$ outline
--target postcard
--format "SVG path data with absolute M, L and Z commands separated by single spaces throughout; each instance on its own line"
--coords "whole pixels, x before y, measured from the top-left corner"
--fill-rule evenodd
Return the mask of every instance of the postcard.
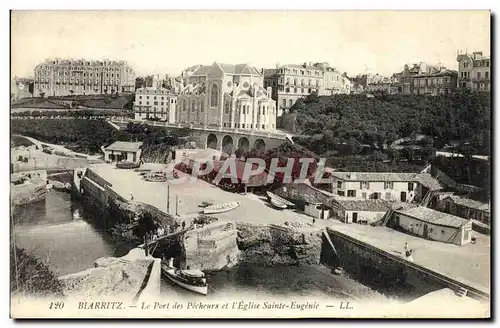
M 10 281 L 12 318 L 467 318 L 491 318 L 491 189 L 491 102 L 490 11 L 15 11 L 11 11 L 10 168 Z

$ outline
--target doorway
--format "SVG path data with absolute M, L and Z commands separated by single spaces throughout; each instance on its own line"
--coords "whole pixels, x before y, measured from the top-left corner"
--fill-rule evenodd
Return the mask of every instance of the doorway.
M 406 192 L 404 191 L 402 191 L 400 195 L 400 198 L 402 202 L 406 202 Z
M 359 213 L 355 212 L 353 214 L 353 223 L 357 223 L 358 221 L 358 214 Z
M 424 224 L 423 231 L 423 236 L 426 240 L 428 237 L 428 225 L 426 224 Z

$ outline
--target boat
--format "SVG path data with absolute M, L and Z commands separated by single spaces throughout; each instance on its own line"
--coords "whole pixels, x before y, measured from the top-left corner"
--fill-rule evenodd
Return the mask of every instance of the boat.
M 208 206 L 204 208 L 203 213 L 204 214 L 213 214 L 226 212 L 234 209 L 240 206 L 240 201 L 235 201 L 237 202 L 233 202 L 215 205 Z
M 184 270 L 178 269 L 172 266 L 172 260 L 169 265 L 163 261 L 161 266 L 163 274 L 171 281 L 176 284 L 188 290 L 204 295 L 208 295 L 208 285 L 206 282 L 205 274 L 200 270 Z
M 270 201 L 274 200 L 287 206 L 293 207 L 295 204 L 273 193 L 269 191 L 266 191 L 266 195 L 268 196 L 269 201 Z
M 283 203 L 276 199 L 271 198 L 271 200 L 270 201 L 273 206 L 278 209 L 286 209 L 287 207 L 287 205 Z
M 123 162 L 118 162 L 116 163 L 116 167 L 119 169 L 135 169 L 140 168 L 141 164 L 140 162 L 136 162 L 122 161 Z

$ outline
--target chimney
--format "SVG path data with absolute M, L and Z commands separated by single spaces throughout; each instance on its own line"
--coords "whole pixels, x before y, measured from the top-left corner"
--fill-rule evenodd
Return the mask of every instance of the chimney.
M 276 69 L 279 69 L 279 65 L 280 67 L 279 63 L 276 63 Z

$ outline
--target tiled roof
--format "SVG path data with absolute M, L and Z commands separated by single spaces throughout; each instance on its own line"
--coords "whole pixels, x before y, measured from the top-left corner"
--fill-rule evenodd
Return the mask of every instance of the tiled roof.
M 470 221 L 465 219 L 439 211 L 433 210 L 429 208 L 421 206 L 417 206 L 419 207 L 408 208 L 394 211 L 397 213 L 404 215 L 409 216 L 422 221 L 437 225 L 458 228 Z
M 346 210 L 368 211 L 379 212 L 385 212 L 389 210 L 401 207 L 401 202 L 390 201 L 379 199 L 344 199 L 346 198 L 340 199 L 334 198 L 334 200 Z
M 330 172 L 331 176 L 342 180 L 355 181 L 379 181 L 390 182 L 395 181 L 404 182 L 417 181 L 417 173 L 404 173 L 382 172 L 340 172 L 336 171 L 334 172 Z
M 141 147 L 143 143 L 141 142 L 129 142 L 117 141 L 105 148 L 107 150 L 119 151 L 132 152 L 136 152 Z
M 193 73 L 191 76 L 203 76 L 207 75 L 210 71 L 212 66 L 210 66 L 200 65 Z
M 470 199 L 457 196 L 449 196 L 446 198 L 449 198 L 456 204 L 466 207 L 483 211 L 490 213 L 490 208 L 489 204 L 484 203 Z
M 434 178 L 431 174 L 427 173 L 421 173 L 417 175 L 418 182 L 422 184 L 425 187 L 431 190 L 440 190 L 445 188 L 440 184 L 438 180 Z
M 234 75 L 244 74 L 261 75 L 256 68 L 249 66 L 246 64 L 236 64 L 238 65 L 229 64 L 217 63 L 225 73 L 230 74 L 236 74 Z
M 287 64 L 281 67 L 293 68 L 300 69 L 318 70 L 320 70 L 322 69 L 314 66 L 313 66 L 296 64 Z
M 264 77 L 270 77 L 275 74 L 277 73 L 277 69 L 264 69 Z

